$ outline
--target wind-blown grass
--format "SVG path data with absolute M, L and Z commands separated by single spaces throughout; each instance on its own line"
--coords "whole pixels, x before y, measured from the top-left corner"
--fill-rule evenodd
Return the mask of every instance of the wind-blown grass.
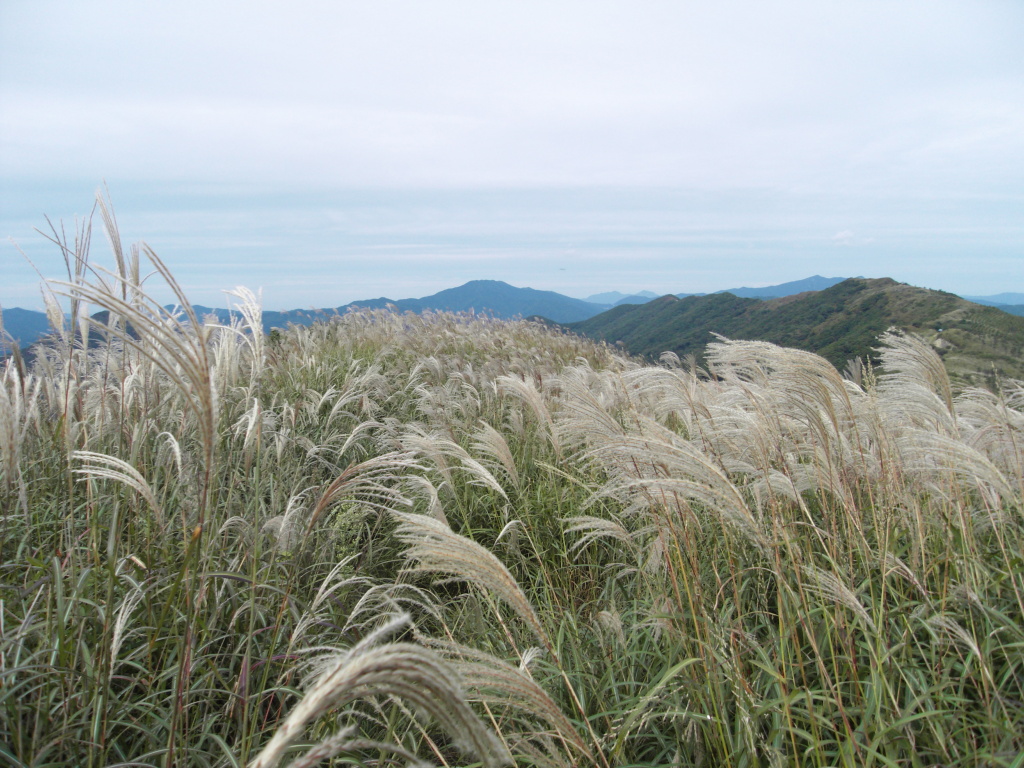
M 54 289 L 106 317 L 68 325 L 29 365 L 9 359 L 0 374 L 0 755 L 12 765 L 236 765 L 395 764 L 565 766 L 746 765 L 1019 766 L 1024 722 L 1024 384 L 1004 380 L 997 391 L 953 389 L 935 352 L 911 337 L 888 334 L 879 340 L 882 370 L 851 366 L 848 379 L 818 357 L 764 343 L 720 340 L 708 350 L 706 371 L 667 355 L 662 366 L 643 365 L 596 344 L 528 322 L 434 313 L 357 312 L 263 338 L 257 296 L 239 288 L 240 319 L 226 328 L 195 317 L 167 267 L 147 248 L 123 249 L 109 207 L 100 210 L 115 253 L 113 272 L 91 268 L 86 229 L 65 250 L 69 277 Z M 142 260 L 149 259 L 183 306 L 178 315 L 163 309 L 141 288 Z

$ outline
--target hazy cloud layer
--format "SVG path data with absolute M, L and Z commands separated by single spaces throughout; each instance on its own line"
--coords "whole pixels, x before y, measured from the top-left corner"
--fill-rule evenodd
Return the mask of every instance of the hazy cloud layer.
M 314 266 L 351 271 L 356 290 L 405 296 L 393 271 L 373 267 L 399 259 L 405 274 L 429 275 L 437 288 L 499 270 L 510 282 L 557 288 L 543 267 L 559 253 L 566 272 L 586 272 L 591 283 L 558 286 L 577 295 L 621 286 L 615 259 L 632 258 L 637 271 L 627 287 L 705 290 L 730 285 L 737 269 L 754 281 L 779 282 L 817 272 L 889 274 L 952 290 L 995 293 L 1017 277 L 1024 242 L 1018 211 L 1024 202 L 1024 5 L 1016 2 L 701 3 L 549 2 L 481 3 L 449 2 L 151 3 L 9 0 L 0 11 L 0 232 L 25 246 L 45 212 L 58 217 L 88 210 L 91 191 L 105 178 L 123 217 L 177 266 L 196 284 L 227 288 L 256 277 L 281 289 L 278 306 L 320 303 L 327 277 Z M 0 303 L 21 303 L 21 269 L 5 249 Z M 304 266 L 293 279 L 276 274 L 285 256 Z M 620 190 L 590 199 L 577 191 L 588 187 Z M 352 192 L 369 188 L 398 190 L 390 198 Z M 751 254 L 772 254 L 773 272 Z M 818 250 L 818 267 L 808 270 L 811 246 Z M 957 259 L 975 262 L 971 270 L 956 270 Z M 549 198 L 521 191 L 548 187 Z M 249 267 L 238 273 L 228 267 L 240 259 Z

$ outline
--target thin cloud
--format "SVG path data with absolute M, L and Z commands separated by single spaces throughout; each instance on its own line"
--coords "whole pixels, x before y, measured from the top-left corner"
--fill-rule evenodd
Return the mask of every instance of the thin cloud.
M 1024 62 L 1012 30 L 1024 27 L 1023 7 L 962 3 L 937 5 L 868 3 L 831 8 L 808 2 L 706 6 L 656 4 L 641 11 L 576 2 L 471 7 L 457 2 L 365 4 L 302 3 L 286 11 L 266 6 L 241 14 L 210 4 L 181 0 L 173 9 L 122 2 L 73 5 L 43 1 L 14 6 L 0 32 L 1 158 L 9 178 L 37 174 L 157 179 L 358 185 L 661 184 L 729 187 L 842 183 L 910 186 L 926 182 L 983 184 L 1008 157 L 1021 169 Z
M 390 288 L 399 261 L 415 285 L 448 287 L 484 267 L 511 283 L 555 288 L 586 282 L 590 294 L 627 284 L 674 292 L 716 290 L 736 284 L 770 284 L 814 274 L 877 274 L 982 294 L 1001 289 L 1024 247 L 1019 178 L 1024 177 L 1024 4 L 960 0 L 855 3 L 781 2 L 606 4 L 577 0 L 474 4 L 453 0 L 341 3 L 319 0 L 238 9 L 198 0 L 161 4 L 114 0 L 93 3 L 7 2 L 0 34 L 0 238 L 12 237 L 42 266 L 49 260 L 31 227 L 90 211 L 92 189 L 108 180 L 127 239 L 145 237 L 192 284 L 216 291 L 246 281 L 267 286 L 267 306 L 288 306 L 299 294 L 279 279 L 283 263 L 312 284 L 301 305 L 403 293 Z M 0 301 L 12 307 L 21 267 L 7 249 Z

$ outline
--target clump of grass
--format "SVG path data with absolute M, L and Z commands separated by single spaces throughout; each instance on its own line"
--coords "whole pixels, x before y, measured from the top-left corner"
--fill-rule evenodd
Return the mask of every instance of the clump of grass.
M 454 737 L 460 749 L 480 757 L 484 766 L 494 768 L 512 763 L 508 753 L 465 702 L 460 679 L 457 672 L 431 651 L 419 645 L 400 642 L 380 642 L 409 625 L 408 616 L 398 616 L 377 629 L 350 650 L 319 660 L 320 671 L 314 684 L 277 729 L 273 737 L 250 764 L 251 768 L 275 768 L 289 744 L 294 742 L 308 723 L 332 709 L 339 709 L 363 697 L 398 697 L 414 706 L 418 711 L 435 719 Z M 345 728 L 322 745 L 328 748 L 322 753 L 314 748 L 317 759 L 364 745 L 350 739 L 353 729 Z M 402 747 L 381 745 L 400 754 L 411 756 Z

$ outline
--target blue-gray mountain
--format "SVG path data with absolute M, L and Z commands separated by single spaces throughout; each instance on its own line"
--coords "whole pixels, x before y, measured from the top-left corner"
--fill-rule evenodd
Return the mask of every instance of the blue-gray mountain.
M 472 311 L 487 313 L 504 318 L 539 315 L 558 322 L 571 322 L 588 318 L 607 310 L 607 306 L 565 296 L 556 292 L 514 287 L 502 281 L 488 280 L 475 280 L 455 288 L 444 290 L 433 295 L 417 299 L 392 300 L 383 298 L 366 301 L 357 301 L 338 308 L 339 313 L 354 307 L 380 307 L 392 305 L 403 311 L 420 312 L 426 310 L 451 311 L 459 312 Z
M 23 347 L 35 342 L 50 331 L 50 324 L 46 314 L 42 312 L 15 307 L 2 310 L 2 327 L 3 333 L 0 333 L 0 355 L 9 352 L 14 344 Z
M 733 288 L 715 292 L 716 293 L 729 293 L 742 298 L 780 298 L 810 291 L 822 291 L 840 283 L 849 278 L 843 277 L 824 277 L 815 275 L 801 280 L 788 282 L 776 285 L 751 288 L 749 287 Z M 701 295 L 699 294 L 676 294 L 681 298 L 690 295 Z
M 1024 293 L 1001 293 L 996 295 L 986 296 L 964 296 L 965 299 L 983 305 L 996 307 L 1008 313 L 1020 316 L 1024 316 Z
M 612 306 L 624 303 L 644 303 L 650 299 L 657 298 L 659 294 L 649 291 L 640 291 L 634 294 L 625 294 L 618 291 L 612 291 L 589 296 L 584 300 L 591 303 Z
M 978 303 L 996 306 L 1001 305 L 1020 305 L 1024 304 L 1024 293 L 1015 293 L 1009 292 L 994 295 L 982 296 L 964 296 L 962 297 Z

